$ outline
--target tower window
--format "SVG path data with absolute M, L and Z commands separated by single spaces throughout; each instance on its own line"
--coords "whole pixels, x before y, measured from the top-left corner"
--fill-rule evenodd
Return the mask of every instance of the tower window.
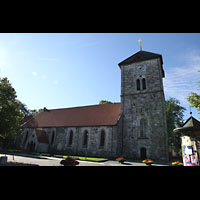
M 52 134 L 51 140 L 51 144 L 52 146 L 54 141 L 55 135 L 55 131 L 53 131 Z
M 71 146 L 73 141 L 73 131 L 71 130 L 69 134 L 69 141 L 68 145 Z
M 140 79 L 137 79 L 136 83 L 137 87 L 138 92 L 140 89 Z
M 103 130 L 101 131 L 100 140 L 100 147 L 104 147 L 105 143 L 105 131 Z
M 83 147 L 87 148 L 88 144 L 88 132 L 87 129 L 84 133 L 83 143 Z
M 145 90 L 146 90 L 146 79 L 144 77 L 142 80 L 142 89 Z

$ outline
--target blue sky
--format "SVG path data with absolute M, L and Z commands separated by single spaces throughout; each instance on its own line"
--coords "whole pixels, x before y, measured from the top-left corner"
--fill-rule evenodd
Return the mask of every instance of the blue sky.
M 108 100 L 114 102 L 120 102 L 121 78 L 120 68 L 117 66 L 120 62 L 139 51 L 139 46 L 138 39 L 142 38 L 142 49 L 146 51 L 162 54 L 163 58 L 163 65 L 166 76 L 163 81 L 164 84 L 165 98 L 173 97 L 177 98 L 186 109 L 184 119 L 190 117 L 189 104 L 185 98 L 193 91 L 199 93 L 197 81 L 200 81 L 200 73 L 196 72 L 200 69 L 200 34 L 196 33 L 96 33 L 14 33 L 0 33 L 0 77 L 8 77 L 14 88 L 16 89 L 19 100 L 26 104 L 29 109 L 37 109 L 45 107 L 50 109 L 90 105 L 98 104 L 100 100 Z M 200 116 L 195 108 L 192 108 L 193 116 L 200 120 Z

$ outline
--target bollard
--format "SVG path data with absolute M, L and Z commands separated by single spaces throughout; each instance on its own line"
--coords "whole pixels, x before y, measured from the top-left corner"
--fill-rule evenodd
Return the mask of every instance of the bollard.
M 0 159 L 0 165 L 5 165 L 7 162 L 7 156 L 1 156 Z

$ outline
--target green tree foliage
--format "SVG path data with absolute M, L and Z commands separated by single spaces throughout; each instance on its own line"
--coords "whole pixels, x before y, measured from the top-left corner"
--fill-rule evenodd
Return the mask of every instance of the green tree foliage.
M 191 92 L 190 94 L 192 95 L 188 96 L 187 100 L 190 102 L 192 108 L 193 107 L 197 108 L 198 111 L 200 111 L 200 95 L 196 94 L 198 93 Z M 199 113 L 200 115 L 200 112 Z
M 111 102 L 106 100 L 102 100 L 98 103 L 101 104 L 108 104 L 113 102 Z
M 38 109 L 29 110 L 28 116 L 34 116 L 38 114 L 45 109 L 42 108 L 40 109 L 36 110 Z
M 12 140 L 15 136 L 21 132 L 21 131 L 20 127 L 23 122 L 24 117 L 26 112 L 28 112 L 25 105 L 20 102 L 17 98 L 16 92 L 7 78 L 0 78 L 0 136 L 1 140 L 3 143 L 3 148 L 5 148 Z
M 186 109 L 184 107 L 180 106 L 180 102 L 176 99 L 174 98 L 170 98 L 170 99 L 166 101 L 166 111 L 167 125 L 168 137 L 169 143 L 177 153 L 180 151 L 181 145 L 180 135 L 173 132 L 173 129 L 177 128 L 182 126 L 184 122 L 183 123 L 183 118 L 184 114 L 183 114 Z
M 200 95 L 196 93 L 192 92 L 191 91 L 190 96 L 187 97 L 187 99 L 190 103 L 192 108 L 193 107 L 197 108 L 198 111 L 200 111 Z M 200 72 L 199 70 L 198 72 Z M 200 83 L 199 81 L 198 83 Z M 199 88 L 198 90 L 200 90 Z M 200 112 L 199 113 L 200 115 Z

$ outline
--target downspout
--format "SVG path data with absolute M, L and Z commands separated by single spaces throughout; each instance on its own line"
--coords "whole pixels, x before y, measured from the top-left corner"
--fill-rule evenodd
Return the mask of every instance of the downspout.
M 122 141 L 121 146 L 121 155 L 123 155 L 123 144 L 124 136 L 123 138 L 124 133 L 123 135 L 124 129 L 124 97 L 125 99 L 124 92 L 124 68 L 122 65 L 121 71 L 122 69 L 122 73 L 121 77 L 122 75 L 121 89 L 123 92 L 122 91 L 121 102 L 122 100 L 121 104 L 122 108 L 121 107 L 122 114 L 121 112 L 122 121 L 122 125 L 121 132 L 122 138 L 121 143 Z M 122 89 L 123 86 L 123 91 Z

